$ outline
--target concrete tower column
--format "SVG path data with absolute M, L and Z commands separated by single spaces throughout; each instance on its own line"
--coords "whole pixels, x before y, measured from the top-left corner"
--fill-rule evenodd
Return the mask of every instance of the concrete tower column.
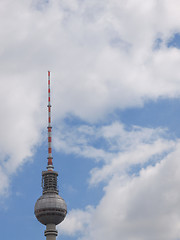
M 54 224 L 47 224 L 46 227 L 46 231 L 45 229 L 44 235 L 46 236 L 46 240 L 56 240 L 56 236 L 58 235 L 58 231 L 56 229 L 56 225 Z

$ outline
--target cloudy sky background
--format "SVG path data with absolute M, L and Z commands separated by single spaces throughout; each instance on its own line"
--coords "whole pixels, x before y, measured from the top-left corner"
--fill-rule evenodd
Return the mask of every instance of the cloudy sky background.
M 180 240 L 180 113 L 180 2 L 176 0 L 54 0 L 0 0 L 0 75 L 0 109 L 1 113 L 0 124 L 0 229 L 4 240 L 17 239 L 42 239 L 44 228 L 34 217 L 33 210 L 35 202 L 41 194 L 41 171 L 45 169 L 47 153 L 47 71 L 51 70 L 52 88 L 53 152 L 55 169 L 59 172 L 60 195 L 66 200 L 68 207 L 68 214 L 64 222 L 59 227 L 59 239 L 70 240 L 120 240 Z

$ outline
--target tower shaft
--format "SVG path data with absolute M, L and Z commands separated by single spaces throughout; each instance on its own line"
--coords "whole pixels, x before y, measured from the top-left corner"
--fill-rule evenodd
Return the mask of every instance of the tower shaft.
M 58 233 L 56 229 L 56 225 L 54 224 L 47 224 L 46 227 L 46 231 L 45 229 L 44 235 L 46 236 L 46 240 L 56 240 L 56 235 L 57 237 Z

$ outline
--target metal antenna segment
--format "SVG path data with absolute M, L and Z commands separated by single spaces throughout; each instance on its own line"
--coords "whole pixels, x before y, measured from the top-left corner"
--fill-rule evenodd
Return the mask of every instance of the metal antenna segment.
M 48 128 L 47 126 L 48 130 L 48 164 L 47 169 L 51 171 L 52 169 L 53 171 L 54 166 L 53 168 L 52 158 L 53 160 L 52 153 L 52 138 L 51 134 L 52 130 L 51 121 L 51 102 L 50 91 L 51 93 L 50 84 L 50 71 L 48 71 L 48 106 L 47 104 L 48 110 Z

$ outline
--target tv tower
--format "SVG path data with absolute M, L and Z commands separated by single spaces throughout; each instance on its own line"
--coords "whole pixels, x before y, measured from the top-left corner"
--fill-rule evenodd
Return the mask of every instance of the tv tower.
M 57 172 L 52 169 L 54 169 L 52 159 L 53 159 L 52 154 L 52 138 L 51 133 L 52 129 L 51 122 L 51 114 L 50 83 L 50 71 L 48 71 L 48 106 L 47 104 L 48 110 L 48 128 L 47 126 L 48 132 L 48 158 L 47 169 L 46 171 L 42 171 L 42 186 L 43 190 L 42 195 L 36 202 L 34 210 L 35 215 L 38 221 L 43 224 L 46 225 L 46 229 L 44 233 L 46 237 L 46 240 L 56 240 L 56 235 L 57 237 L 58 233 L 56 229 L 56 225 L 57 225 L 63 221 L 65 217 L 67 212 L 67 208 L 66 204 L 64 200 L 58 193 L 57 180 L 58 174 Z

